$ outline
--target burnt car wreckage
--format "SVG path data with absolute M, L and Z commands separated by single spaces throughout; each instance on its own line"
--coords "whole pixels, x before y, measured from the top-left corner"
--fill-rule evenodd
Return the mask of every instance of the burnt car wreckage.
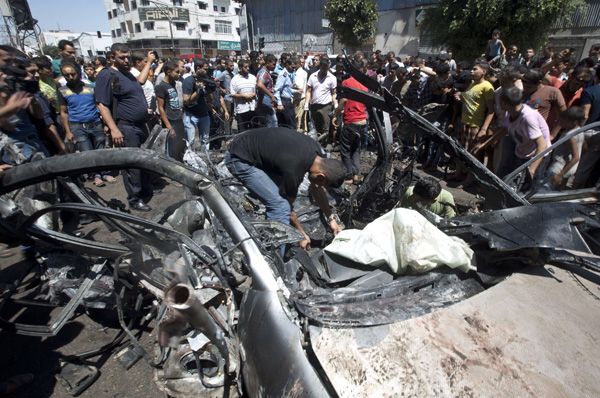
M 222 165 L 213 165 L 208 155 L 189 167 L 148 149 L 106 149 L 41 160 L 8 170 L 0 184 L 2 218 L 0 228 L 1 241 L 43 247 L 50 253 L 55 249 L 79 253 L 85 272 L 69 290 L 70 301 L 51 325 L 10 324 L 2 318 L 2 309 L 11 298 L 11 291 L 0 302 L 1 323 L 21 334 L 48 336 L 57 334 L 80 304 L 116 309 L 122 331 L 110 345 L 70 357 L 83 359 L 120 346 L 126 338 L 133 346 L 122 362 L 126 366 L 143 357 L 155 370 L 157 385 L 170 395 L 202 397 L 229 396 L 273 397 L 380 396 L 485 396 L 496 390 L 501 395 L 547 396 L 544 384 L 530 381 L 546 372 L 525 354 L 521 362 L 507 360 L 510 350 L 526 350 L 531 334 L 512 323 L 540 309 L 535 296 L 524 309 L 519 294 L 548 294 L 555 282 L 588 298 L 578 309 L 554 307 L 557 314 L 588 313 L 598 308 L 600 225 L 597 209 L 567 202 L 531 204 L 420 115 L 403 107 L 387 90 L 354 69 L 346 60 L 346 69 L 373 93 L 340 87 L 340 95 L 366 103 L 375 132 L 378 159 L 360 187 L 351 196 L 333 192 L 338 214 L 347 227 L 361 227 L 397 206 L 412 178 L 417 149 L 387 137 L 376 110 L 387 112 L 415 126 L 471 170 L 485 193 L 484 212 L 435 221 L 441 232 L 464 239 L 475 252 L 476 272 L 463 273 L 444 266 L 426 274 L 401 276 L 349 262 L 319 250 L 311 255 L 292 246 L 283 258 L 278 246 L 304 239 L 293 227 L 260 219 L 261 206 L 235 182 Z M 159 220 L 147 220 L 104 205 L 69 179 L 90 171 L 141 168 L 183 183 L 186 199 L 169 207 Z M 112 231 L 120 231 L 125 242 L 112 244 L 83 239 L 42 226 L 36 221 L 63 210 L 97 216 Z M 144 293 L 153 294 L 158 331 L 155 353 L 147 353 L 131 331 L 138 321 Z M 599 356 L 589 360 L 584 354 L 575 373 L 547 371 L 546 380 L 556 376 L 550 391 L 571 391 L 576 395 L 597 395 L 598 388 L 589 377 L 582 394 L 575 393 L 572 383 L 578 373 L 594 372 Z M 330 239 L 317 207 L 306 197 L 299 197 L 295 206 L 300 221 L 314 241 Z M 548 328 L 560 328 L 561 321 L 576 325 L 583 335 L 575 349 L 584 353 L 588 339 L 597 339 L 598 324 L 587 325 L 580 319 L 557 321 Z M 62 203 L 51 195 L 58 185 L 77 200 Z M 71 393 L 76 396 L 93 381 L 91 377 L 84 381 L 72 380 Z M 512 331 L 520 333 L 522 345 L 499 347 L 498 339 L 513 341 Z M 483 369 L 475 379 L 468 378 L 469 356 Z M 50 202 L 40 208 L 25 204 L 24 196 Z M 48 265 L 50 254 L 40 260 L 45 272 L 62 272 Z M 104 290 L 97 288 L 100 278 L 113 277 Z M 165 142 L 159 133 L 150 140 L 153 147 Z M 502 301 L 508 312 L 489 310 Z M 467 340 L 479 347 L 465 353 Z M 541 349 L 551 353 L 555 348 L 544 344 Z M 538 323 L 549 322 L 547 313 Z M 545 364 L 554 357 L 544 356 Z

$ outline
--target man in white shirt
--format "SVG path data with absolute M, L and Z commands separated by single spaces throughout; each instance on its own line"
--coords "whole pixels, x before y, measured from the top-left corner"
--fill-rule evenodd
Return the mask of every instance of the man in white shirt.
M 234 109 L 238 126 L 238 132 L 242 132 L 254 128 L 254 123 L 252 119 L 255 117 L 256 101 L 256 89 L 257 81 L 256 76 L 249 73 L 250 65 L 249 61 L 242 59 L 239 63 L 239 73 L 231 79 L 230 88 L 230 92 L 234 102 Z
M 319 137 L 326 137 L 329 133 L 330 119 L 330 115 L 333 109 L 332 106 L 337 107 L 336 89 L 337 81 L 334 75 L 329 72 L 330 60 L 324 56 L 321 59 L 318 72 L 313 74 L 308 78 L 304 110 L 310 110 L 313 123 Z
M 308 126 L 307 113 L 304 108 L 306 93 L 306 87 L 308 76 L 306 70 L 300 66 L 296 71 L 293 83 L 293 88 L 297 90 L 293 95 L 293 102 L 296 118 L 297 130 L 305 134 L 308 134 Z M 298 65 L 304 65 L 304 58 L 300 55 Z
M 148 121 L 150 130 L 158 122 L 158 118 L 156 117 L 157 103 L 154 86 L 148 76 L 152 65 L 156 59 L 156 54 L 154 51 L 150 51 L 146 54 L 141 51 L 134 51 L 132 54 L 132 63 L 133 65 L 130 71 L 132 75 L 136 78 L 141 85 L 148 105 L 148 112 L 150 116 Z M 163 63 L 160 63 L 156 69 L 159 74 L 162 69 Z

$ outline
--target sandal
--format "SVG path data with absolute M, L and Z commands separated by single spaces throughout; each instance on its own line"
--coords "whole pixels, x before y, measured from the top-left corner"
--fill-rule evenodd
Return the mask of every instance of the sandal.
M 103 180 L 108 183 L 113 184 L 117 182 L 117 179 L 110 175 L 107 175 L 103 177 Z
M 0 258 L 7 258 L 12 256 L 15 254 L 13 250 L 8 248 L 0 248 Z
M 17 375 L 10 378 L 0 383 L 0 397 L 8 397 L 13 395 L 20 391 L 25 387 L 33 382 L 34 378 L 33 374 L 29 373 Z
M 101 187 L 105 186 L 105 184 L 102 180 L 101 178 L 95 178 L 93 182 L 93 184 L 97 187 Z

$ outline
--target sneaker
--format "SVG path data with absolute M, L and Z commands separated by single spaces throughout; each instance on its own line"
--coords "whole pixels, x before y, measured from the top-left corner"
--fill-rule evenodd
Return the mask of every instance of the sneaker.
M 151 211 L 151 207 L 146 204 L 143 200 L 139 200 L 139 201 L 129 207 L 132 208 L 132 209 L 140 211 L 147 212 Z

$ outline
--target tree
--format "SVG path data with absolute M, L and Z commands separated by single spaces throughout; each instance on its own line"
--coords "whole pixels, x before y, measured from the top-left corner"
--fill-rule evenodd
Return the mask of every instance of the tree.
M 452 49 L 457 59 L 472 60 L 484 53 L 493 30 L 498 28 L 501 32 L 501 39 L 506 46 L 516 44 L 520 49 L 529 48 L 539 49 L 546 42 L 549 28 L 563 16 L 568 16 L 577 9 L 585 6 L 584 0 L 439 0 L 438 6 L 427 9 L 420 27 L 430 39 L 432 47 L 446 47 Z
M 48 55 L 54 59 L 58 59 L 59 57 L 59 50 L 57 46 L 51 45 L 44 45 L 42 48 L 43 53 L 46 55 Z
M 377 6 L 375 2 L 371 0 L 329 0 L 325 8 L 324 15 L 329 21 L 331 27 L 335 32 L 337 39 L 342 45 L 353 48 L 358 48 L 367 40 L 371 38 L 375 32 L 375 23 L 379 17 L 377 13 Z

